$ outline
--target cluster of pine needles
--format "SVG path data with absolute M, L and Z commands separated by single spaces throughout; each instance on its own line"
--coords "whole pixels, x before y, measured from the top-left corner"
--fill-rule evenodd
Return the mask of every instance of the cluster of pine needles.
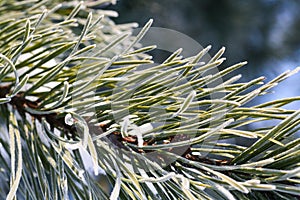
M 100 8 L 115 1 L 109 0 L 88 1 L 82 2 L 72 1 L 28 0 L 24 1 L 2 0 L 0 4 L 0 168 L 0 196 L 9 199 L 192 199 L 287 199 L 300 199 L 300 138 L 296 138 L 300 122 L 300 110 L 286 109 L 285 105 L 298 101 L 300 97 L 285 98 L 253 106 L 247 106 L 250 101 L 258 96 L 267 94 L 280 82 L 299 71 L 300 67 L 286 72 L 267 83 L 263 76 L 247 82 L 238 82 L 242 75 L 231 75 L 233 71 L 244 66 L 245 61 L 212 73 L 224 61 L 222 48 L 209 60 L 204 59 L 210 49 L 210 45 L 190 58 L 181 56 L 182 48 L 174 52 L 163 62 L 156 65 L 148 52 L 157 46 L 143 46 L 140 42 L 151 26 L 151 19 L 136 36 L 132 33 L 137 23 L 115 24 L 111 18 L 116 17 L 118 13 Z M 242 144 L 236 143 L 236 139 L 248 141 Z M 257 124 L 262 122 L 266 125 L 260 128 Z

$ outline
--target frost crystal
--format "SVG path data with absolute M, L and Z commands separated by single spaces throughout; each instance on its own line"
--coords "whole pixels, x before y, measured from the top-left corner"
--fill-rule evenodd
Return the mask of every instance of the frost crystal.
M 74 124 L 74 120 L 71 114 L 69 112 L 65 117 L 65 123 L 70 126 L 72 126 Z

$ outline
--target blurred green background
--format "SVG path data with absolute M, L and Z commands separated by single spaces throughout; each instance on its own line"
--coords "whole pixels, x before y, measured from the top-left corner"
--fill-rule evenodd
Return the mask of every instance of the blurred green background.
M 217 52 L 217 50 L 223 46 L 227 48 L 225 55 L 227 59 L 223 66 L 228 66 L 237 62 L 247 60 L 249 64 L 237 72 L 243 74 L 243 82 L 259 76 L 266 75 L 268 81 L 288 69 L 293 69 L 299 65 L 300 61 L 300 0 L 243 0 L 238 1 L 234 0 L 147 0 L 118 0 L 117 5 L 111 5 L 107 8 L 119 11 L 119 17 L 114 19 L 117 23 L 138 22 L 141 26 L 147 22 L 151 17 L 155 20 L 153 26 L 171 29 L 181 32 L 196 40 L 204 47 L 210 44 L 212 45 L 211 55 Z M 296 75 L 286 81 L 275 89 L 275 94 L 266 96 L 262 98 L 258 98 L 255 103 L 268 100 L 291 96 L 300 95 L 300 75 Z

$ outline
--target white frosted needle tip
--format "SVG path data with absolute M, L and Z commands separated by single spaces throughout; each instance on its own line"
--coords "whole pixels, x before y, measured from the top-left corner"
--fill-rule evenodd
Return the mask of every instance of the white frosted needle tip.
M 72 126 L 74 123 L 74 119 L 70 113 L 68 113 L 65 117 L 65 123 L 70 126 Z

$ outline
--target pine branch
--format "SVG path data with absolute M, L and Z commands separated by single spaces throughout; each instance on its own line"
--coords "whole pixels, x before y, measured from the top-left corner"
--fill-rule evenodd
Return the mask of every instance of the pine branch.
M 51 1 L 19 1 L 5 0 L 0 9 L 0 48 L 1 54 L 0 67 L 0 106 L 1 182 L 1 196 L 35 199 L 64 199 L 70 196 L 75 199 L 174 199 L 297 199 L 300 194 L 299 185 L 300 140 L 293 138 L 299 130 L 299 110 L 286 110 L 283 106 L 299 100 L 299 97 L 287 98 L 250 107 L 245 104 L 260 95 L 264 95 L 279 83 L 299 71 L 300 67 L 286 72 L 267 83 L 263 83 L 265 78 L 261 77 L 249 82 L 238 82 L 240 75 L 226 79 L 223 83 L 212 86 L 214 81 L 224 77 L 247 63 L 242 62 L 224 69 L 215 74 L 204 73 L 223 64 L 224 47 L 206 63 L 202 63 L 203 56 L 208 53 L 210 45 L 194 56 L 186 58 L 181 57 L 182 49 L 176 51 L 162 63 L 145 69 L 145 64 L 154 63 L 147 53 L 156 46 L 143 47 L 138 43 L 151 26 L 152 20 L 148 22 L 137 36 L 130 35 L 135 24 L 117 25 L 110 19 L 116 12 L 98 9 L 109 1 L 63 2 L 59 5 Z M 275 119 L 281 122 L 262 128 L 248 128 L 258 122 L 271 121 Z M 235 144 L 229 140 L 239 138 L 249 140 L 248 144 Z M 96 179 L 99 173 L 110 189 L 104 190 L 104 184 L 98 184 Z M 214 93 L 225 94 L 220 98 L 214 99 L 209 96 Z

